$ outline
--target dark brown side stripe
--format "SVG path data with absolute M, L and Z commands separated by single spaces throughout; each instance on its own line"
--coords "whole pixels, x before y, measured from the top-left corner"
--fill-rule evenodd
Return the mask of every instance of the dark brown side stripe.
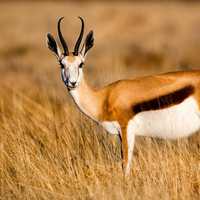
M 141 102 L 133 106 L 133 110 L 135 114 L 136 114 L 143 111 L 157 110 L 169 107 L 173 105 L 179 104 L 180 103 L 186 99 L 188 97 L 193 94 L 195 90 L 193 86 L 189 85 L 185 87 L 173 92 L 162 96 L 156 97 L 156 98 Z

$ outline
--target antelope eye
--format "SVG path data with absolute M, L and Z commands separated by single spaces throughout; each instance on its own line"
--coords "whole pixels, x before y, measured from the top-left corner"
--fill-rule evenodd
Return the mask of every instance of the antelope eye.
M 79 66 L 79 68 L 82 68 L 84 64 L 85 63 L 81 63 Z

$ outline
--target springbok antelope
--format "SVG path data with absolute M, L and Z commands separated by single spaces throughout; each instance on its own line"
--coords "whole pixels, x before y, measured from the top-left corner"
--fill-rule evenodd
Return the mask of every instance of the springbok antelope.
M 81 49 L 79 49 L 83 37 L 84 29 L 84 21 L 80 16 L 81 26 L 81 31 L 74 48 L 74 52 L 69 52 L 67 44 L 64 39 L 60 27 L 63 17 L 58 20 L 58 35 L 64 51 L 62 53 L 51 33 L 47 33 L 47 41 L 48 47 L 56 56 L 60 64 L 61 70 L 61 76 L 64 83 L 77 106 L 84 114 L 104 127 L 110 134 L 119 134 L 122 142 L 122 154 L 123 160 L 122 165 L 126 175 L 129 174 L 134 146 L 135 136 L 147 136 L 174 139 L 188 136 L 196 132 L 200 129 L 200 71 L 190 71 L 174 72 L 137 78 L 133 80 L 121 80 L 108 85 L 98 90 L 94 89 L 89 86 L 84 78 L 83 71 L 84 62 L 88 51 L 94 45 L 93 30 L 88 33 Z

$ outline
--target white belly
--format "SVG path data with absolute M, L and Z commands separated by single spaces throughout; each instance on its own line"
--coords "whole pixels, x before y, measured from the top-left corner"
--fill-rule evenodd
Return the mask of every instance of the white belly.
M 193 97 L 189 97 L 189 98 L 182 102 L 181 104 L 173 106 L 172 107 L 155 111 L 148 111 L 142 112 L 136 115 L 133 119 L 129 121 L 128 125 L 129 127 L 133 132 L 133 134 L 137 135 L 148 136 L 173 139 L 187 136 L 199 130 L 200 126 L 200 113 L 197 102 L 196 101 Z

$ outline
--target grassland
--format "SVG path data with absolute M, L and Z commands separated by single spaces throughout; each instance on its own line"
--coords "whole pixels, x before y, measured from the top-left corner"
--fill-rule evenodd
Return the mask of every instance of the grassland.
M 200 198 L 200 135 L 196 134 L 190 138 L 176 141 L 169 141 L 147 138 L 137 138 L 134 154 L 134 165 L 129 179 L 124 179 L 121 168 L 120 142 L 118 138 L 108 135 L 105 131 L 79 112 L 72 101 L 60 79 L 60 70 L 55 59 L 46 48 L 45 41 L 45 34 L 49 31 L 56 35 L 56 21 L 59 16 L 65 16 L 63 31 L 70 46 L 72 48 L 79 29 L 79 22 L 76 17 L 80 15 L 86 19 L 88 32 L 92 28 L 95 33 L 95 46 L 88 55 L 88 59 L 84 70 L 89 82 L 96 87 L 102 86 L 115 80 L 168 71 L 200 67 L 200 4 L 165 3 L 161 4 L 151 3 L 60 3 L 0 3 L 0 116 L 1 194 L 0 199 L 117 199 L 154 199 L 168 199 L 187 200 Z

